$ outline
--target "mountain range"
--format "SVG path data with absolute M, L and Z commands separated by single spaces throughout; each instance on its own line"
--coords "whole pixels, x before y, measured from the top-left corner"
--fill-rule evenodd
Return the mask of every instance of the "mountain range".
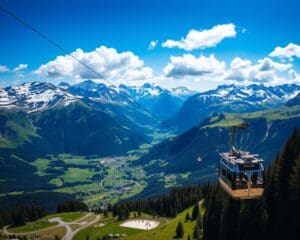
M 196 94 L 188 99 L 174 116 L 161 124 L 167 128 L 172 129 L 177 132 L 181 133 L 201 123 L 205 119 L 215 114 L 224 112 L 229 113 L 240 113 L 251 112 L 275 108 L 280 106 L 296 96 L 300 90 L 300 86 L 295 84 L 287 84 L 275 86 L 269 86 L 252 84 L 248 86 L 230 85 L 221 85 L 216 89 Z
M 25 146 L 33 152 L 40 152 L 53 153 L 66 152 L 87 155 L 93 154 L 104 155 L 117 155 L 124 154 L 133 149 L 137 149 L 141 144 L 149 142 L 152 138 L 148 135 L 153 132 L 153 128 L 159 127 L 160 117 L 166 112 L 170 115 L 166 108 L 175 111 L 184 100 L 194 92 L 183 87 L 169 90 L 150 84 L 146 84 L 140 87 L 131 87 L 123 85 L 116 87 L 94 82 L 89 79 L 80 83 L 72 85 L 63 82 L 56 86 L 50 83 L 42 82 L 34 82 L 15 85 L 0 89 L 0 118 L 2 123 L 0 129 L 0 150 L 11 149 L 17 150 Z
M 118 86 L 108 86 L 102 83 L 97 83 L 91 80 L 87 80 L 77 84 L 73 85 L 63 82 L 58 85 L 60 87 L 73 94 L 89 99 L 94 102 L 109 103 L 116 105 L 123 104 L 128 104 L 128 100 L 132 104 L 137 104 L 153 115 L 157 121 L 163 121 L 172 117 L 179 109 L 187 98 L 197 93 L 185 87 L 178 87 L 170 89 L 163 88 L 154 84 L 146 83 L 141 86 L 130 86 L 122 84 Z
M 180 108 L 186 99 L 187 99 L 197 93 L 184 87 L 179 87 L 170 89 L 166 89 L 156 85 L 147 83 L 139 87 L 133 86 L 127 86 L 122 83 L 119 87 L 120 91 L 125 93 L 143 106 L 154 115 L 161 121 L 167 120 L 177 113 Z
M 81 154 L 95 154 L 105 155 L 126 153 L 128 150 L 136 148 L 141 144 L 147 141 L 142 124 L 155 124 L 155 119 L 147 112 L 129 100 L 125 99 L 113 101 L 109 101 L 108 96 L 106 103 L 99 103 L 98 98 L 92 100 L 66 91 L 49 83 L 42 83 L 34 82 L 32 83 L 25 83 L 18 86 L 11 86 L 1 90 L 0 95 L 0 113 L 2 122 L 1 127 L 1 144 L 2 148 L 16 148 L 24 144 L 32 147 L 32 150 L 38 152 L 42 150 L 41 146 L 47 146 L 46 152 L 69 152 Z
M 284 85 L 273 87 L 261 85 L 239 86 L 232 85 L 220 86 L 216 89 L 201 93 L 196 93 L 183 87 L 168 90 L 153 84 L 145 84 L 138 87 L 121 85 L 110 86 L 88 80 L 75 84 L 61 83 L 57 86 L 44 82 L 25 83 L 0 89 L 0 175 L 5 184 L 1 184 L 1 193 L 20 191 L 34 191 L 38 189 L 56 189 L 52 182 L 53 175 L 58 176 L 68 171 L 68 167 L 57 168 L 55 159 L 47 168 L 51 173 L 45 176 L 36 175 L 37 169 L 33 163 L 52 158 L 62 153 L 84 156 L 112 156 L 129 155 L 147 143 L 151 143 L 155 134 L 166 136 L 166 128 L 180 135 L 167 139 L 148 149 L 139 152 L 138 158 L 132 163 L 146 171 L 148 187 L 141 194 L 147 196 L 153 187 L 160 191 L 165 188 L 163 179 L 177 178 L 174 184 L 195 183 L 216 178 L 219 152 L 228 150 L 229 127 L 246 121 L 251 125 L 246 131 L 236 133 L 236 146 L 260 154 L 267 164 L 278 152 L 294 128 L 299 128 L 300 124 L 299 85 Z
M 67 152 L 79 154 L 85 154 L 114 155 L 123 154 L 132 149 L 136 149 L 139 145 L 151 141 L 150 135 L 154 128 L 158 130 L 160 121 L 173 115 L 173 118 L 162 123 L 164 127 L 168 126 L 181 132 L 196 125 L 191 131 L 198 129 L 203 129 L 201 121 L 208 121 L 207 117 L 212 119 L 224 112 L 226 117 L 231 113 L 252 113 L 264 110 L 277 108 L 286 104 L 286 108 L 299 104 L 299 96 L 300 86 L 289 84 L 271 87 L 260 85 L 239 86 L 233 85 L 223 85 L 214 90 L 196 94 L 184 87 L 180 87 L 169 90 L 153 84 L 145 84 L 139 87 L 121 85 L 117 87 L 94 82 L 89 79 L 80 83 L 72 85 L 63 82 L 57 86 L 50 83 L 42 82 L 25 83 L 0 89 L 0 97 L 1 135 L 0 142 L 1 150 L 8 148 L 15 149 L 24 145 L 35 151 L 56 152 Z M 180 149 L 191 141 L 190 136 L 176 151 Z M 263 126 L 269 126 L 269 120 Z M 189 136 L 189 131 L 182 136 Z M 209 133 L 214 138 L 216 133 Z M 222 142 L 228 142 L 224 138 Z M 209 130 L 215 129 L 210 126 Z M 181 139 L 182 135 L 176 138 Z

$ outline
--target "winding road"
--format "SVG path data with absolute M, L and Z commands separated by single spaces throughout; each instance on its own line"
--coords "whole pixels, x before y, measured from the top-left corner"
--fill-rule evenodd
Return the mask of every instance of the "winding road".
M 79 231 L 92 225 L 96 223 L 101 218 L 97 215 L 93 215 L 96 217 L 95 220 L 88 222 L 84 221 L 84 219 L 92 215 L 93 214 L 89 213 L 84 216 L 83 217 L 72 222 L 67 222 L 63 221 L 60 217 L 52 218 L 47 221 L 52 222 L 56 222 L 59 224 L 54 226 L 35 231 L 19 233 L 13 233 L 6 231 L 9 226 L 5 226 L 3 230 L 2 231 L 3 234 L 8 235 L 25 235 L 30 234 L 39 233 L 43 231 L 54 229 L 59 227 L 63 227 L 66 229 L 66 233 L 62 240 L 72 240 L 72 239 Z M 71 227 L 72 224 L 78 224 L 81 226 L 75 230 L 74 231 Z

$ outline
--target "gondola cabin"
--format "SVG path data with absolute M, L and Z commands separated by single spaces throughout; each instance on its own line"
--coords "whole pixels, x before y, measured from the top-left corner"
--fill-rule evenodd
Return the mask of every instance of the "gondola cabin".
M 230 152 L 220 153 L 221 158 L 220 162 L 219 175 L 219 182 L 221 186 L 232 198 L 237 199 L 247 199 L 258 198 L 262 196 L 264 189 L 264 168 L 262 162 L 264 161 L 255 154 L 250 154 L 249 152 L 238 150 L 233 147 Z

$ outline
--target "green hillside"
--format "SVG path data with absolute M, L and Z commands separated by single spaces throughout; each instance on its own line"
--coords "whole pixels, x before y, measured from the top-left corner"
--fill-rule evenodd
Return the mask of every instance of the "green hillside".
M 76 240 L 85 239 L 88 235 L 90 240 L 95 240 L 109 234 L 114 234 L 112 235 L 121 234 L 125 234 L 127 235 L 126 239 L 131 240 L 141 240 L 139 239 L 147 240 L 166 239 L 164 240 L 174 239 L 176 234 L 176 228 L 179 221 L 183 222 L 184 234 L 183 239 L 187 239 L 188 235 L 193 236 L 193 230 L 195 226 L 196 222 L 191 220 L 186 222 L 185 219 L 187 213 L 192 214 L 192 207 L 180 213 L 174 218 L 162 218 L 158 217 L 153 219 L 151 216 L 143 214 L 141 217 L 137 217 L 137 219 L 147 219 L 157 221 L 161 224 L 157 228 L 150 230 L 141 230 L 129 228 L 121 227 L 120 224 L 125 221 L 119 221 L 110 215 L 107 219 L 102 216 L 103 219 L 99 221 L 105 225 L 101 227 L 90 227 L 81 231 L 76 235 L 74 239 Z M 134 219 L 132 211 L 130 219 Z M 202 209 L 202 214 L 204 213 Z
M 218 116 L 212 117 L 209 119 L 208 124 L 206 121 L 203 125 L 202 128 L 209 127 L 211 128 L 216 127 L 229 127 L 240 124 L 240 123 L 254 119 L 263 118 L 261 119 L 266 119 L 268 122 L 284 120 L 294 118 L 299 118 L 300 116 L 300 105 L 295 105 L 297 106 L 286 107 L 282 107 L 277 109 L 267 110 L 249 113 L 228 113 L 220 115 L 223 117 Z
M 192 215 L 192 208 L 190 208 L 178 214 L 175 218 L 167 220 L 156 229 L 147 232 L 142 234 L 142 233 L 131 236 L 127 239 L 134 240 L 145 239 L 145 240 L 166 239 L 166 240 L 175 238 L 176 228 L 179 221 L 183 222 L 184 235 L 182 239 L 187 239 L 189 235 L 192 239 L 195 225 L 196 225 L 196 220 L 191 221 L 193 220 L 187 221 L 185 220 L 186 214 Z M 201 214 L 204 215 L 204 209 L 202 209 Z
M 9 232 L 14 233 L 23 233 L 41 230 L 47 228 L 55 226 L 59 225 L 58 224 L 57 222 L 49 222 L 48 220 L 52 218 L 60 217 L 63 220 L 67 222 L 71 222 L 76 220 L 84 216 L 85 215 L 84 213 L 76 212 L 68 212 L 66 213 L 62 213 L 52 214 L 38 220 L 34 222 L 27 224 L 23 226 L 15 227 L 11 227 L 7 229 Z
M 36 130 L 32 125 L 28 119 L 27 119 L 25 114 L 21 112 L 7 111 L 0 110 L 0 135 L 1 133 L 0 142 L 0 148 L 15 148 L 25 143 L 26 142 L 30 142 L 32 137 L 37 137 Z
M 53 149 L 52 152 L 61 153 L 69 153 L 87 155 L 97 154 L 101 156 L 118 155 L 123 154 L 132 149 L 136 149 L 141 144 L 147 141 L 145 138 L 126 127 L 120 125 L 116 121 L 103 111 L 80 102 L 76 102 L 66 106 L 61 106 L 41 112 L 34 116 L 34 125 L 39 129 L 38 133 L 50 146 L 49 150 Z
M 86 213 L 74 212 L 61 213 L 49 215 L 34 222 L 29 222 L 25 225 L 17 227 L 10 227 L 6 229 L 6 232 L 2 232 L 2 235 L 7 235 L 19 234 L 22 236 L 34 233 L 38 236 L 45 237 L 45 239 L 51 239 L 51 233 L 49 236 L 49 231 L 52 232 L 52 237 L 57 233 L 64 234 L 60 232 L 60 228 L 57 222 L 49 222 L 48 219 L 61 218 L 64 222 L 69 223 L 73 230 L 76 230 L 79 219 L 83 220 L 87 227 L 79 231 L 73 238 L 75 240 L 87 239 L 94 240 L 101 239 L 110 234 L 115 236 L 125 234 L 127 240 L 136 240 L 140 239 L 147 240 L 154 240 L 161 239 L 170 240 L 175 238 L 177 225 L 180 220 L 183 224 L 184 234 L 182 239 L 187 239 L 188 236 L 192 237 L 195 226 L 197 224 L 196 220 L 190 220 L 186 221 L 186 214 L 192 215 L 192 208 L 190 208 L 180 213 L 174 218 L 164 218 L 158 217 L 154 218 L 148 215 L 144 214 L 138 217 L 134 217 L 137 213 L 132 212 L 131 217 L 127 220 L 122 220 L 120 221 L 115 217 L 110 214 L 106 217 L 101 213 L 99 220 L 90 226 L 86 225 L 90 222 L 95 220 L 95 215 L 92 214 L 86 215 Z M 123 222 L 134 219 L 153 220 L 159 222 L 159 226 L 151 230 L 142 230 L 120 226 Z M 201 209 L 201 215 L 204 216 L 204 209 Z

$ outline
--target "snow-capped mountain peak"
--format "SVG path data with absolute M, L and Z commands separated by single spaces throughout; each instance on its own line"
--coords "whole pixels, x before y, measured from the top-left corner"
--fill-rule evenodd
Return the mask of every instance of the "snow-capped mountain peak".
M 180 97 L 183 97 L 181 98 L 186 99 L 191 96 L 197 93 L 196 91 L 191 90 L 186 87 L 182 86 L 178 86 L 180 87 L 176 87 L 169 90 L 171 91 L 173 95 Z
M 288 84 L 276 86 L 266 86 L 261 84 L 259 85 L 254 84 L 246 86 L 242 85 L 235 85 L 222 85 L 213 90 L 199 93 L 191 97 L 186 101 L 178 112 L 176 116 L 164 123 L 164 126 L 179 130 L 180 131 L 184 131 L 198 124 L 206 118 L 213 115 L 215 113 L 220 113 L 225 112 L 229 113 L 233 112 L 237 113 L 242 112 L 251 112 L 274 108 L 282 106 L 290 99 L 296 96 L 300 91 L 300 86 L 295 84 Z
M 123 91 L 126 92 L 135 99 L 137 100 L 141 98 L 150 97 L 158 97 L 162 94 L 167 94 L 172 95 L 176 97 L 182 98 L 186 98 L 182 100 L 184 100 L 189 97 L 196 93 L 195 91 L 192 91 L 185 87 L 178 87 L 170 89 L 167 89 L 159 86 L 155 84 L 146 83 L 141 86 L 129 86 L 122 84 L 118 87 Z
M 70 84 L 66 82 L 60 82 L 57 86 L 63 89 L 68 89 L 66 88 L 70 87 Z
M 217 89 L 198 94 L 199 102 L 205 99 L 208 97 L 215 100 L 218 99 L 221 101 L 226 101 L 230 102 L 235 101 L 240 101 L 238 100 L 249 102 L 249 104 L 265 104 L 269 103 L 273 105 L 275 101 L 281 103 L 287 101 L 297 95 L 300 90 L 300 86 L 296 85 L 291 85 L 269 86 L 265 86 L 261 84 L 259 85 L 254 84 L 246 86 L 242 85 L 235 85 L 220 85 Z
M 67 90 L 73 94 L 76 95 L 83 97 L 95 102 L 113 104 L 127 104 L 132 101 L 129 97 L 124 94 L 120 93 L 120 91 L 118 87 L 110 86 L 108 86 L 103 83 L 97 83 L 91 80 L 87 80 L 80 83 L 73 85 L 70 86 Z
M 128 86 L 124 84 L 120 84 L 119 87 L 120 91 L 124 93 L 132 98 L 136 100 L 139 100 L 140 98 L 147 97 L 154 95 L 154 96 L 158 96 L 160 93 L 159 89 L 149 84 L 144 84 L 144 85 L 139 87 L 137 86 Z
M 13 85 L 0 90 L 0 108 L 11 109 L 20 109 L 29 112 L 33 112 L 45 110 L 58 104 L 68 105 L 72 102 L 76 101 L 78 98 L 60 88 L 57 87 L 50 83 L 42 82 L 34 82 L 30 83 L 24 83 L 20 85 Z

